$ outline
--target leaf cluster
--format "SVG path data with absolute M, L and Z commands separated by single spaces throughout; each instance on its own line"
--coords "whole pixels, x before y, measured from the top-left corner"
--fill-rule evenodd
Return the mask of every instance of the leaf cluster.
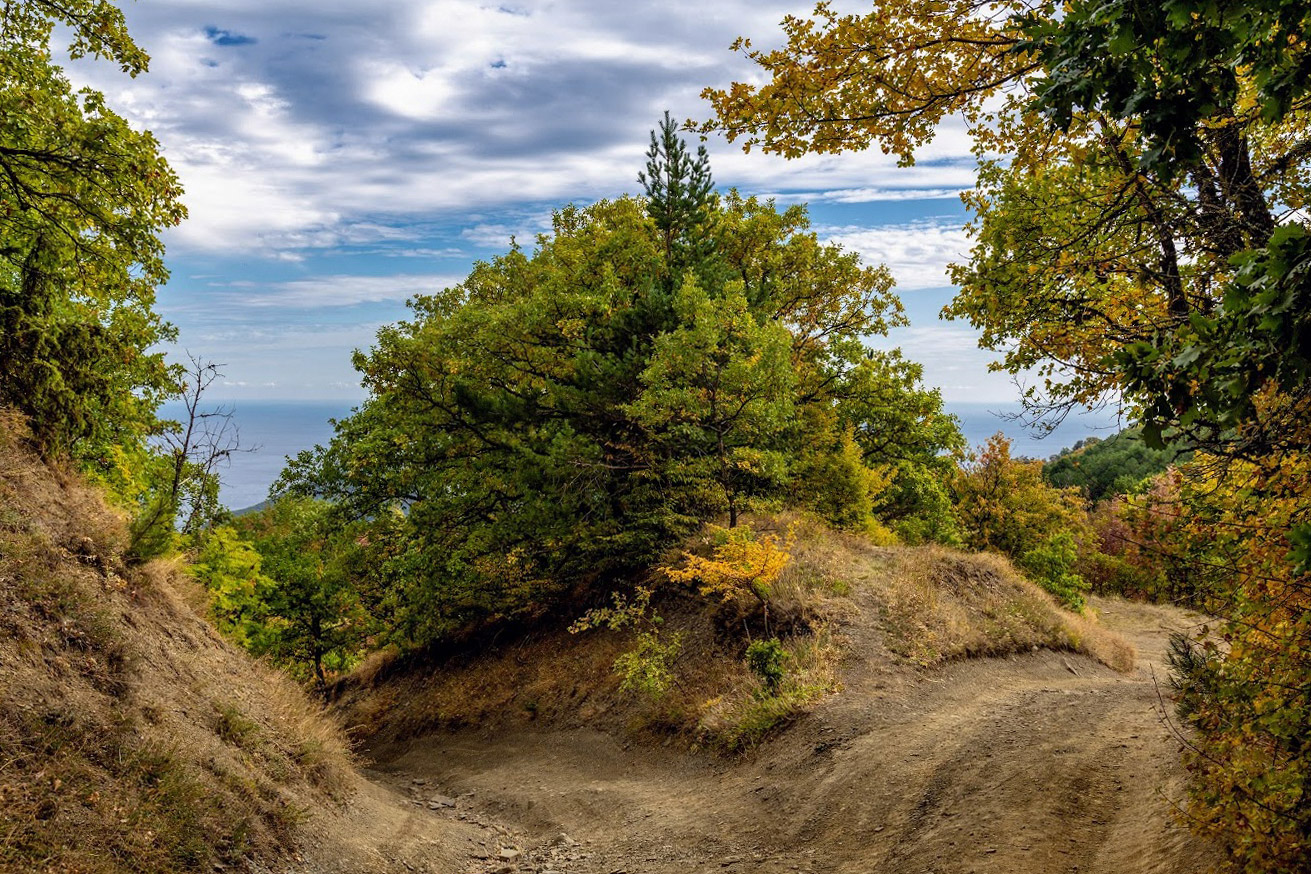
M 782 541 L 774 534 L 757 535 L 748 525 L 729 529 L 713 528 L 710 533 L 714 546 L 710 557 L 685 552 L 681 567 L 666 567 L 661 570 L 671 581 L 695 584 L 702 596 L 723 601 L 754 601 L 767 607 L 774 584 L 790 560 L 790 550 L 793 537 L 790 531 Z
M 1311 811 L 1306 800 L 1311 796 L 1311 691 L 1311 582 L 1290 562 L 1291 533 L 1304 527 L 1311 517 L 1307 486 L 1311 476 L 1307 453 L 1283 454 L 1277 467 L 1200 458 L 1184 466 L 1182 511 L 1176 522 L 1174 545 L 1196 575 L 1205 579 L 1206 606 L 1218 615 L 1218 622 L 1190 644 L 1188 658 L 1175 658 L 1180 713 L 1195 729 L 1185 755 L 1193 774 L 1190 811 L 1196 824 L 1227 849 L 1242 871 L 1290 872 L 1304 869 L 1311 856 Z
M 1112 118 L 1134 121 L 1145 142 L 1139 165 L 1170 174 L 1202 160 L 1208 147 L 1198 128 L 1198 120 L 1222 117 L 1239 106 L 1267 121 L 1278 120 L 1303 102 L 1311 85 L 1311 57 L 1305 38 L 1311 15 L 1304 4 L 1288 0 L 1254 3 L 1171 0 L 1151 4 L 1117 0 L 1068 3 L 1059 17 L 1044 11 L 1027 13 L 1018 20 L 1025 37 L 1016 50 L 1034 54 L 1048 74 L 1035 87 L 1038 108 L 1067 130 L 1078 112 L 1100 112 Z

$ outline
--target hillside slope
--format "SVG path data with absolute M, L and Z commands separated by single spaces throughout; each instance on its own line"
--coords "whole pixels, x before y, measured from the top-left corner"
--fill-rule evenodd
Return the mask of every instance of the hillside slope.
M 321 717 L 295 685 L 226 644 L 185 602 L 189 581 L 167 563 L 132 569 L 123 563 L 124 526 L 77 476 L 47 467 L 23 447 L 21 421 L 0 410 L 0 872 L 145 872 L 236 870 L 315 872 L 446 871 L 454 864 L 452 847 L 469 828 L 423 821 L 419 830 L 409 802 L 359 779 L 336 727 Z
M 662 639 L 680 639 L 681 647 L 670 665 L 674 683 L 659 700 L 622 690 L 615 660 L 635 647 L 635 632 L 603 629 L 571 634 L 566 617 L 516 634 L 510 631 L 450 655 L 375 659 L 338 684 L 334 692 L 336 713 L 354 736 L 380 744 L 468 726 L 493 731 L 533 724 L 562 728 L 591 728 L 689 747 L 708 746 L 733 751 L 751 747 L 848 683 L 841 666 L 859 654 L 889 676 L 915 676 L 920 670 L 971 657 L 1012 654 L 1042 648 L 1085 653 L 1121 671 L 1133 667 L 1133 647 L 1094 622 L 1059 608 L 1052 597 L 1019 575 L 1003 558 L 939 548 L 882 547 L 809 519 L 787 516 L 752 519 L 759 536 L 788 530 L 790 560 L 771 590 L 768 632 L 759 612 L 747 616 L 741 603 L 700 595 L 694 586 L 654 580 Z M 750 637 L 781 636 L 786 674 L 777 696 L 768 695 L 746 666 L 744 655 Z M 707 549 L 708 537 L 688 545 L 693 551 Z
M 997 559 L 934 549 L 890 549 L 804 525 L 777 591 L 776 627 L 789 645 L 791 684 L 807 692 L 782 710 L 761 709 L 760 685 L 741 664 L 741 640 L 705 602 L 673 591 L 660 603 L 670 627 L 688 637 L 674 668 L 680 683 L 658 703 L 621 692 L 610 665 L 631 643 L 624 633 L 539 631 L 441 661 L 377 663 L 340 687 L 337 710 L 367 742 L 368 780 L 356 771 L 339 735 L 288 681 L 229 646 L 190 607 L 191 584 L 170 564 L 131 568 L 122 563 L 123 524 L 77 477 L 46 467 L 22 448 L 18 424 L 0 420 L 0 872 L 249 871 L 259 874 L 355 874 L 531 872 L 668 874 L 704 870 L 783 872 L 1127 872 L 1133 874 L 1205 871 L 1216 859 L 1169 815 L 1182 784 L 1175 742 L 1161 720 L 1156 688 L 1166 633 L 1191 620 L 1178 610 L 1101 602 L 1102 624 L 1072 617 Z

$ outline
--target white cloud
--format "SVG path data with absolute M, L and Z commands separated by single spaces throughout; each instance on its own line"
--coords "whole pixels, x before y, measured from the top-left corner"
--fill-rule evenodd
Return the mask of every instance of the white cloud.
M 964 187 L 940 188 L 927 187 L 923 188 L 882 188 L 864 187 L 849 189 L 838 189 L 827 191 L 794 192 L 770 195 L 781 202 L 820 203 L 824 202 L 850 204 L 890 202 L 920 200 L 957 199 Z
M 278 307 L 311 309 L 345 307 L 367 303 L 402 302 L 416 295 L 435 293 L 463 281 L 463 276 L 436 274 L 402 274 L 387 276 L 368 276 L 337 274 L 255 285 L 248 283 L 216 287 L 229 303 L 250 308 Z
M 762 49 L 778 43 L 783 14 L 806 12 L 795 0 L 677 0 L 637 5 L 594 0 L 398 0 L 369 6 L 354 0 L 156 0 L 125 5 L 131 31 L 152 57 L 151 72 L 130 81 L 107 64 L 83 61 L 71 65 L 74 78 L 107 92 L 110 104 L 139 126 L 152 128 L 184 184 L 191 219 L 168 235 L 170 257 L 186 264 L 160 301 L 192 347 L 217 349 L 246 394 L 359 394 L 348 351 L 369 344 L 381 323 L 403 316 L 402 300 L 461 282 L 473 253 L 504 249 L 512 235 L 527 247 L 550 225 L 549 207 L 635 192 L 650 129 L 667 108 L 676 119 L 706 117 L 701 88 L 760 78 L 759 70 L 727 47 L 740 34 Z M 970 141 L 960 120 L 948 120 L 910 168 L 875 149 L 840 155 L 810 155 L 794 160 L 743 150 L 715 136 L 707 143 L 717 183 L 789 202 L 828 204 L 848 223 L 862 204 L 952 198 L 975 181 Z M 852 224 L 818 229 L 821 234 L 892 270 L 902 292 L 944 287 L 947 263 L 965 257 L 970 243 L 955 219 L 931 219 L 877 227 Z M 1013 399 L 1009 377 L 984 373 L 994 354 L 975 348 L 975 333 L 964 325 L 915 324 L 888 339 L 925 363 L 927 380 L 961 401 Z M 927 211 L 897 205 L 890 215 L 924 215 Z M 407 273 L 381 277 L 400 257 Z
M 359 225 L 391 226 L 529 203 L 582 201 L 634 191 L 649 128 L 666 107 L 679 119 L 707 114 L 699 89 L 755 75 L 755 67 L 726 48 L 738 34 L 751 35 L 759 46 L 778 41 L 780 17 L 797 9 L 791 0 L 615 4 L 602 0 L 529 0 L 507 7 L 478 0 L 399 0 L 373 8 L 342 0 L 241 0 L 210 7 L 182 0 L 160 0 L 125 8 L 133 34 L 152 55 L 152 72 L 130 81 L 104 63 L 77 62 L 73 75 L 102 89 L 133 122 L 154 130 L 183 181 L 192 218 L 168 237 L 176 252 L 292 258 L 342 244 Z M 709 143 L 718 182 L 748 191 L 812 192 L 814 199 L 853 202 L 939 195 L 970 184 L 969 143 L 959 123 L 948 123 L 917 167 L 900 169 L 879 151 L 787 161 L 757 152 L 748 155 L 716 138 Z
M 925 384 L 939 388 L 947 403 L 1012 403 L 1018 398 L 1014 379 L 1009 373 L 989 372 L 989 364 L 1000 357 L 998 353 L 978 347 L 978 334 L 963 325 L 931 322 L 893 329 L 887 337 L 872 338 L 868 341 L 871 346 L 882 349 L 901 348 L 909 358 L 922 364 Z
M 414 70 L 403 64 L 392 61 L 374 61 L 362 66 L 364 89 L 368 99 L 395 115 L 416 120 L 427 120 L 449 115 L 456 102 L 456 91 L 449 77 L 437 70 Z
M 946 265 L 964 260 L 970 250 L 970 241 L 965 231 L 957 224 L 949 224 L 930 220 L 901 225 L 868 227 L 820 228 L 820 234 L 845 248 L 858 252 L 867 263 L 884 264 L 890 269 L 900 291 L 951 286 Z
M 524 218 L 514 223 L 482 223 L 463 229 L 460 234 L 461 238 L 477 246 L 500 249 L 507 248 L 512 238 L 520 245 L 529 248 L 533 247 L 537 235 L 549 232 L 552 227 L 552 214 L 546 213 Z

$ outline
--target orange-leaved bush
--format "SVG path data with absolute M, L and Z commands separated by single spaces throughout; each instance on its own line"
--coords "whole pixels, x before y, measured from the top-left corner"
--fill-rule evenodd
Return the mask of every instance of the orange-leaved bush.
M 672 581 L 695 584 L 702 596 L 743 604 L 758 603 L 763 611 L 767 627 L 770 595 L 774 584 L 790 560 L 793 533 L 790 529 L 782 540 L 775 534 L 759 535 L 746 524 L 731 528 L 710 527 L 714 547 L 709 557 L 686 552 L 682 567 L 663 567 L 664 574 Z

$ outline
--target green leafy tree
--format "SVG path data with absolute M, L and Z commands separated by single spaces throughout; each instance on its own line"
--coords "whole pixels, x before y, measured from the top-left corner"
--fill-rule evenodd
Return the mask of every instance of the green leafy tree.
M 809 435 L 809 442 L 791 462 L 789 488 L 792 500 L 799 506 L 816 513 L 832 525 L 853 530 L 871 529 L 872 515 L 881 497 L 887 492 L 892 475 L 887 464 L 871 468 L 850 429 L 839 432 L 829 420 L 832 412 L 812 408 L 802 425 L 803 433 Z
M 223 539 L 211 542 L 223 552 L 223 572 L 229 582 L 211 589 L 217 593 L 216 608 L 230 599 L 243 609 L 247 583 L 254 588 L 255 607 L 251 610 L 259 626 L 253 633 L 245 632 L 253 652 L 273 658 L 322 691 L 330 674 L 346 670 L 356 662 L 373 627 L 346 567 L 345 556 L 350 549 L 348 533 L 334 527 L 328 518 L 329 506 L 317 500 L 283 498 L 256 513 L 236 518 L 233 526 L 258 555 L 258 564 L 251 569 L 245 545 Z
M 153 310 L 156 288 L 167 279 L 160 234 L 184 218 L 178 181 L 149 131 L 136 131 L 107 105 L 103 95 L 89 88 L 75 90 L 55 60 L 51 41 L 66 38 L 69 58 L 98 57 L 133 77 L 145 71 L 149 59 L 128 33 L 121 10 L 106 0 L 33 1 L 8 3 L 0 14 L 0 402 L 26 413 L 36 447 L 45 455 L 71 457 L 133 512 L 131 554 L 141 559 L 177 548 L 175 524 L 181 512 L 184 529 L 194 530 L 218 511 L 213 463 L 220 455 L 198 458 L 199 442 L 156 420 L 160 400 L 180 392 L 188 400 L 182 367 L 167 367 L 159 345 L 175 335 Z M 173 444 L 170 458 L 163 458 L 150 438 Z
M 1306 7 L 1286 0 L 1212 3 L 1178 0 L 1153 5 L 1120 0 L 1057 5 L 955 0 L 881 5 L 868 14 L 841 14 L 820 3 L 813 19 L 787 17 L 784 47 L 768 51 L 737 45 L 768 74 L 765 83 L 705 91 L 719 117 L 703 126 L 787 155 L 880 147 L 909 163 L 946 116 L 960 114 L 975 135 L 980 162 L 979 185 L 964 198 L 975 215 L 976 248 L 953 275 L 963 290 L 946 312 L 980 327 L 984 344 L 1004 353 L 998 366 L 1019 374 L 1036 368 L 1044 379 L 1026 394 L 1035 411 L 1058 411 L 1123 392 L 1142 409 L 1148 441 L 1165 431 L 1219 447 L 1240 409 L 1252 413 L 1253 387 L 1275 377 L 1288 390 L 1302 384 L 1305 298 L 1292 292 L 1305 268 L 1304 223 L 1288 211 L 1307 204 L 1308 171 Z M 1271 442 L 1285 429 L 1269 421 L 1260 436 Z
M 1064 529 L 1053 533 L 1020 556 L 1017 563 L 1023 569 L 1027 576 L 1057 597 L 1070 610 L 1082 610 L 1086 603 L 1085 596 L 1091 586 L 1076 570 L 1080 551 L 1072 533 Z
M 160 233 L 184 218 L 179 185 L 151 133 L 135 131 L 106 105 L 103 95 L 88 88 L 75 91 L 52 57 L 51 41 L 56 31 L 70 38 L 69 56 L 104 58 L 132 77 L 146 70 L 148 57 L 130 38 L 118 7 L 104 0 L 72 0 L 62 3 L 10 2 L 0 14 L 0 401 L 28 414 L 36 443 L 47 454 L 69 453 L 111 477 L 112 447 L 134 442 L 153 429 L 156 404 L 175 387 L 157 345 L 173 335 L 153 310 L 156 287 L 167 279 Z
M 841 399 L 835 410 L 840 428 L 849 429 L 867 467 L 888 480 L 872 497 L 874 516 L 910 543 L 938 542 L 950 545 L 959 544 L 958 524 L 949 485 L 967 446 L 954 417 L 943 411 L 940 390 L 923 387 L 921 366 L 895 350 L 890 353 L 865 353 L 839 388 Z
M 1009 441 L 1000 433 L 990 438 L 975 459 L 963 465 L 953 482 L 961 528 L 967 545 L 976 549 L 998 551 L 1014 560 L 1032 580 L 1055 594 L 1068 608 L 1080 609 L 1088 586 L 1075 569 L 1078 544 L 1092 541 L 1084 500 L 1074 488 L 1058 489 L 1048 484 L 1042 477 L 1042 462 L 1011 457 Z
M 268 620 L 268 610 L 264 597 L 274 584 L 262 571 L 261 554 L 231 526 L 219 525 L 206 532 L 200 540 L 200 546 L 189 563 L 188 571 L 207 591 L 210 601 L 209 616 L 221 632 L 242 647 L 253 650 L 258 648 Z
M 795 463 L 816 437 L 803 429 L 819 409 L 835 417 L 820 443 L 839 452 L 842 432 L 860 434 L 871 421 L 855 405 L 891 418 L 903 395 L 916 394 L 905 417 L 943 417 L 906 367 L 866 350 L 863 339 L 904 321 L 886 270 L 862 266 L 854 255 L 818 241 L 801 207 L 776 210 L 772 204 L 729 192 L 705 203 L 706 218 L 677 220 L 708 238 L 701 263 L 671 264 L 670 259 L 702 257 L 669 245 L 655 196 L 561 209 L 531 254 L 518 248 L 476 267 L 461 285 L 412 301 L 413 319 L 380 331 L 376 348 L 355 358 L 371 398 L 339 425 L 332 445 L 303 456 L 285 473 L 282 489 L 331 499 L 341 519 L 388 526 L 387 539 L 398 547 L 385 563 L 396 585 L 394 622 L 415 640 L 429 640 L 470 624 L 533 617 L 578 585 L 606 588 L 712 518 L 736 515 L 750 502 L 787 500 L 800 470 Z M 928 438 L 907 458 L 937 457 Z
M 1145 480 L 1163 472 L 1180 457 L 1174 449 L 1156 449 L 1149 447 L 1137 429 L 1127 429 L 1103 440 L 1095 437 L 1081 441 L 1048 461 L 1043 468 L 1043 476 L 1057 488 L 1078 487 L 1090 501 L 1094 502 L 1120 494 L 1128 493 Z

